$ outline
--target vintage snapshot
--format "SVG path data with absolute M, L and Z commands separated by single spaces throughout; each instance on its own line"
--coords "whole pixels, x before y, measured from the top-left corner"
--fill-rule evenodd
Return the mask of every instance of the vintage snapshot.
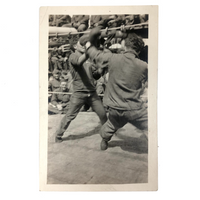
M 40 191 L 154 191 L 158 189 L 157 158 L 157 79 L 158 15 L 158 6 L 124 6 L 102 7 L 64 7 L 40 7 L 40 124 Z

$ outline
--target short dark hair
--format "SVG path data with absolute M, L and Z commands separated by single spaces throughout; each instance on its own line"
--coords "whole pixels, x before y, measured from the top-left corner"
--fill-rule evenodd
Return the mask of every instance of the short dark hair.
M 142 38 L 134 33 L 128 33 L 127 37 L 125 39 L 125 46 L 128 47 L 132 48 L 133 49 L 138 53 L 144 48 L 144 42 Z

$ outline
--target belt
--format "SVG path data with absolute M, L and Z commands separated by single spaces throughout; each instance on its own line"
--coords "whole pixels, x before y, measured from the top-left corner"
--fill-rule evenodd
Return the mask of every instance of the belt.
M 87 94 L 88 97 L 92 96 L 96 91 L 78 91 L 75 93 L 82 93 Z

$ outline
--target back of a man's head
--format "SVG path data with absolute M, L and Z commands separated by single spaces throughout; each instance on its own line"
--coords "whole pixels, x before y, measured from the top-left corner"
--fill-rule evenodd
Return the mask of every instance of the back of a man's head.
M 130 48 L 134 50 L 138 53 L 140 53 L 140 52 L 144 47 L 144 42 L 142 38 L 134 33 L 128 33 L 127 37 L 123 40 L 125 40 L 125 46 L 130 49 Z

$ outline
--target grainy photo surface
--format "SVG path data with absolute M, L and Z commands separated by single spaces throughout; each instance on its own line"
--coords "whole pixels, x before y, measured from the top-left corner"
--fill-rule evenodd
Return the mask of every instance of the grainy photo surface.
M 41 7 L 40 12 L 40 116 L 41 121 L 40 138 L 40 190 L 46 190 L 157 190 L 157 139 L 156 120 L 157 64 L 157 6 L 131 6 L 129 7 Z

